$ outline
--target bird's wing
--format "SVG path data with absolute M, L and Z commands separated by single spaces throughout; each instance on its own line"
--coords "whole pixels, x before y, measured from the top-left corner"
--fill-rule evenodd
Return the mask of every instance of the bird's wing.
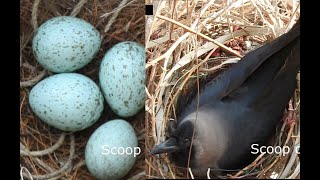
M 258 93 L 259 90 L 274 79 L 280 68 L 284 65 L 285 59 L 278 61 L 265 61 L 274 55 L 273 59 L 277 59 L 276 55 L 286 57 L 288 53 L 282 55 L 281 49 L 282 50 L 298 37 L 300 37 L 300 20 L 298 20 L 294 27 L 290 31 L 271 42 L 247 54 L 237 63 L 230 68 L 220 74 L 212 80 L 207 83 L 201 90 L 199 97 L 199 106 L 210 103 L 214 103 L 223 100 L 236 96 L 248 96 L 242 98 L 249 98 L 245 101 L 253 100 L 261 94 L 256 94 L 248 93 L 248 91 Z M 182 118 L 196 109 L 198 102 L 198 98 L 196 98 L 195 90 L 191 95 L 186 107 L 184 103 L 180 103 L 181 109 L 181 116 Z M 253 79 L 246 83 L 247 79 Z
M 247 54 L 243 57 L 241 61 L 240 61 L 208 83 L 205 88 L 201 95 L 200 100 L 206 101 L 206 99 L 211 101 L 215 99 L 220 100 L 224 98 L 229 95 L 240 87 L 248 78 L 251 75 L 258 69 L 261 64 L 271 56 L 275 54 L 285 47 L 299 36 L 300 36 L 300 24 L 298 20 L 298 23 L 287 33 L 283 35 L 271 42 L 266 44 L 263 46 Z
M 300 37 L 299 37 L 286 48 L 282 55 L 283 56 L 279 56 L 271 57 L 276 60 L 286 59 L 284 64 L 269 84 L 265 86 L 264 90 L 256 93 L 257 97 L 247 102 L 247 105 L 257 110 L 261 110 L 261 108 L 271 113 L 275 113 L 276 108 L 283 107 L 283 110 L 290 99 L 296 87 L 296 76 L 299 70 L 300 66 Z

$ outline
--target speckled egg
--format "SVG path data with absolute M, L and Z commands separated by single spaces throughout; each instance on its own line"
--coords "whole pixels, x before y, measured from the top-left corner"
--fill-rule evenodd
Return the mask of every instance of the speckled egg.
M 33 39 L 32 43 L 33 53 L 38 62 L 45 68 L 53 72 L 59 73 L 66 72 L 71 72 L 80 69 L 91 61 L 99 50 L 101 44 L 101 40 L 99 32 L 90 24 L 84 20 L 75 17 L 67 16 L 59 16 L 48 20 L 39 27 Z
M 83 75 L 75 73 L 64 73 L 51 76 L 41 81 L 33 87 L 29 95 L 29 103 L 33 111 L 41 120 L 58 129 L 66 131 L 76 131 L 84 129 L 90 126 L 98 120 L 103 110 L 104 104 L 103 96 L 98 86 L 89 78 Z
M 86 165 L 92 175 L 99 179 L 104 180 L 114 180 L 119 179 L 123 177 L 131 170 L 135 163 L 136 157 L 141 151 L 138 146 L 137 138 L 133 128 L 127 121 L 119 119 L 115 119 L 107 122 L 98 128 L 90 137 L 86 146 L 85 155 L 85 159 Z M 137 149 L 139 149 L 139 153 Z
M 105 98 L 109 105 L 115 113 L 122 117 L 129 117 L 134 115 L 138 112 L 144 107 L 145 95 L 145 48 L 136 42 L 126 41 L 117 44 L 107 51 L 104 57 L 100 67 L 99 78 L 103 93 Z

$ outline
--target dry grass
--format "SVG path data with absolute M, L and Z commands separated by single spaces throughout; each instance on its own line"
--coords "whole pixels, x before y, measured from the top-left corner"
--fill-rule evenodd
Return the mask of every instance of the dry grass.
M 212 1 L 208 0 L 180 1 L 154 1 L 153 5 L 155 9 L 155 16 L 149 16 L 146 21 L 147 71 L 147 89 L 146 112 L 146 151 L 148 152 L 157 144 L 165 139 L 168 122 L 170 118 L 176 119 L 175 104 L 177 97 L 188 93 L 192 84 L 196 83 L 200 76 L 202 81 L 207 81 L 237 60 L 248 52 L 264 42 L 269 41 L 288 31 L 300 16 L 300 6 L 297 0 L 238 0 L 224 1 L 220 0 Z M 277 173 L 279 178 L 300 178 L 300 165 L 299 157 L 294 152 L 285 156 L 267 155 L 261 155 L 251 164 L 239 172 L 233 172 L 221 178 L 270 178 L 271 173 Z M 299 98 L 300 89 L 298 88 L 290 108 L 279 125 L 273 141 L 274 145 L 289 146 L 292 150 L 295 145 L 300 143 Z M 165 155 L 161 155 L 160 158 L 146 156 L 146 172 L 147 178 L 182 178 L 191 177 L 192 169 L 189 174 L 187 169 L 183 169 L 173 166 Z
M 118 118 L 116 115 L 106 108 L 100 120 L 91 127 L 80 132 L 72 133 L 65 133 L 49 126 L 39 120 L 32 111 L 28 103 L 28 95 L 33 85 L 51 74 L 42 68 L 36 61 L 32 53 L 31 43 L 35 30 L 45 21 L 53 17 L 63 15 L 69 15 L 81 18 L 91 23 L 101 34 L 103 38 L 101 49 L 95 58 L 86 66 L 80 70 L 76 71 L 89 77 L 98 83 L 98 73 L 101 60 L 107 50 L 116 43 L 127 40 L 130 40 L 145 44 L 145 23 L 144 0 L 112 0 L 108 1 L 96 0 L 58 0 L 54 1 L 44 0 L 24 0 L 20 2 L 20 97 L 20 111 L 21 115 L 20 124 L 20 155 L 21 179 L 55 179 L 76 179 L 85 180 L 94 179 L 90 174 L 84 164 L 84 151 L 86 143 L 92 132 L 108 119 Z M 144 150 L 144 111 L 128 120 L 134 127 L 139 139 L 139 146 Z M 138 158 L 137 162 L 131 172 L 123 179 L 140 179 L 144 174 L 144 151 Z

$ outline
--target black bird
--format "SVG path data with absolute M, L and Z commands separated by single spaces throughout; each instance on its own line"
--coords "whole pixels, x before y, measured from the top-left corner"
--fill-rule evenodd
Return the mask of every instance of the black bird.
M 186 104 L 177 119 L 177 127 L 170 132 L 170 137 L 164 142 L 153 149 L 150 153 L 151 155 L 165 153 L 169 153 L 173 162 L 178 166 L 187 167 L 190 147 L 192 145 L 191 151 L 190 166 L 193 171 L 197 174 L 201 174 L 209 168 L 213 169 L 213 174 L 221 174 L 225 170 L 232 170 L 241 168 L 249 164 L 255 156 L 251 152 L 251 144 L 267 145 L 267 141 L 273 134 L 276 126 L 282 117 L 285 109 L 296 88 L 296 76 L 300 68 L 300 18 L 292 29 L 287 33 L 277 38 L 273 41 L 247 54 L 238 62 L 212 80 L 207 83 L 200 91 L 199 97 L 194 96 L 192 100 Z M 192 141 L 193 133 L 194 137 Z

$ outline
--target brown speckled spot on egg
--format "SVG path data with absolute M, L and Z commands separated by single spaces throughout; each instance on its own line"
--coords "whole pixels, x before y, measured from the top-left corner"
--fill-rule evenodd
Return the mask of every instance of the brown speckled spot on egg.
M 126 106 L 128 109 L 129 105 L 128 106 L 129 102 L 128 101 L 124 101 L 125 108 Z

